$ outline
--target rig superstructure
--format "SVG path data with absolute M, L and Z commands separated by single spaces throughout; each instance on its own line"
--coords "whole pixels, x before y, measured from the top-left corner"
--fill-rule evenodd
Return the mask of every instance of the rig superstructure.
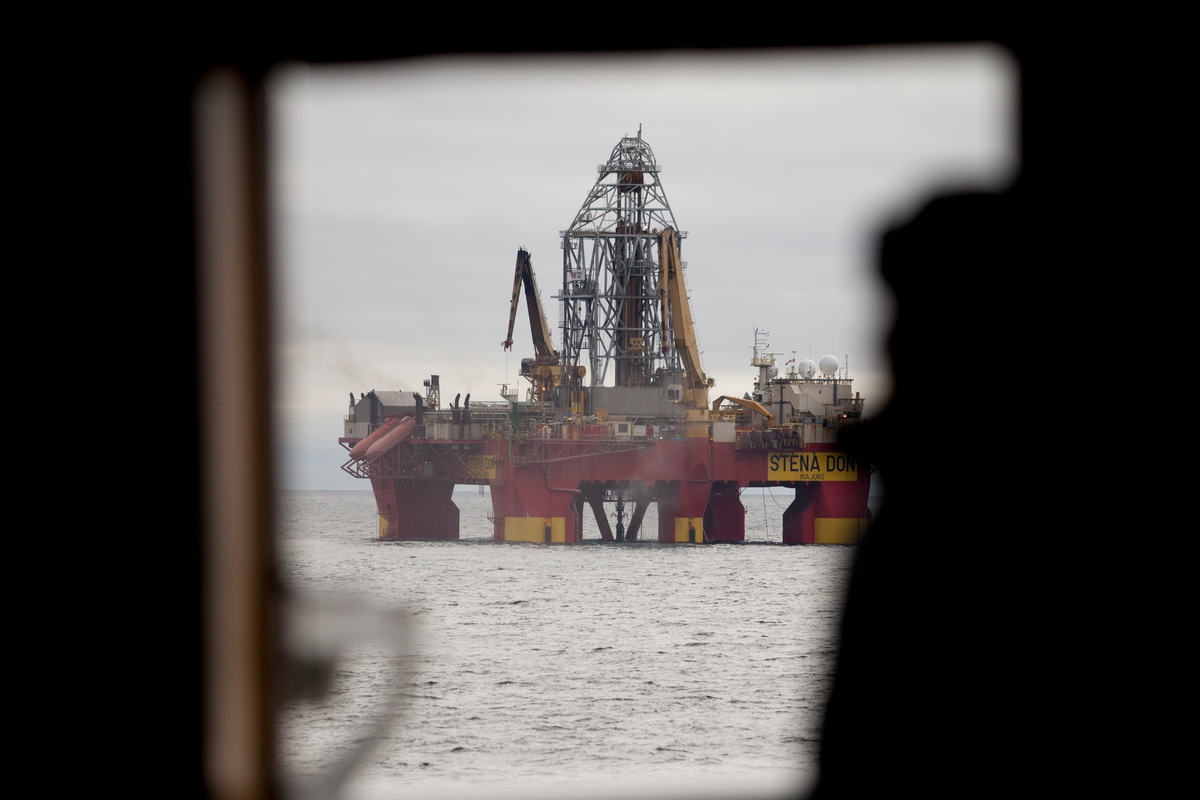
M 521 376 L 530 383 L 524 399 L 503 389 L 504 402 L 471 403 L 470 394 L 442 407 L 438 375 L 425 382 L 426 393 L 373 391 L 351 400 L 342 443 L 351 453 L 342 469 L 372 482 L 379 513 L 381 539 L 458 538 L 458 510 L 451 499 L 454 484 L 485 484 L 491 487 L 493 534 L 496 541 L 569 543 L 583 540 L 585 508 L 591 509 L 601 540 L 638 541 L 648 504 L 657 502 L 659 543 L 743 542 L 746 522 L 739 492 L 746 487 L 780 486 L 796 492 L 781 521 L 784 543 L 857 543 L 868 522 L 869 468 L 837 450 L 837 430 L 861 420 L 863 404 L 834 356 L 824 356 L 818 365 L 805 359 L 780 377 L 764 331 L 756 330 L 752 366 L 758 370 L 753 395 L 708 398 L 714 382 L 701 367 L 681 256 L 682 240 L 660 179 L 662 169 L 640 132 L 618 143 L 562 239 L 563 273 L 559 302 L 561 347 L 555 350 L 528 251 L 518 250 L 505 349 L 509 349 L 523 288 L 535 353 L 521 362 Z M 605 503 L 616 504 L 616 527 L 611 526 Z

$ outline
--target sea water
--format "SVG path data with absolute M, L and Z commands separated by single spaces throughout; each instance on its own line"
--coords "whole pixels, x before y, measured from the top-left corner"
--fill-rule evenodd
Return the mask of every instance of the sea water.
M 836 664 L 837 629 L 855 548 L 843 546 L 782 546 L 779 522 L 791 492 L 745 493 L 747 543 L 696 546 L 601 542 L 593 521 L 585 514 L 585 543 L 567 546 L 493 543 L 489 496 L 462 486 L 453 496 L 460 511 L 461 540 L 450 542 L 379 542 L 374 499 L 369 491 L 281 492 L 279 498 L 278 571 L 291 594 L 328 599 L 347 595 L 407 611 L 415 627 L 414 643 L 400 670 L 378 643 L 362 642 L 343 653 L 326 699 L 287 703 L 279 719 L 279 758 L 284 774 L 309 780 L 326 772 L 360 742 L 387 694 L 399 681 L 404 703 L 384 736 L 375 743 L 346 786 L 350 797 L 500 797 L 721 796 L 749 789 L 771 794 L 810 785 L 815 776 L 822 717 Z M 642 526 L 653 537 L 657 523 L 653 504 Z

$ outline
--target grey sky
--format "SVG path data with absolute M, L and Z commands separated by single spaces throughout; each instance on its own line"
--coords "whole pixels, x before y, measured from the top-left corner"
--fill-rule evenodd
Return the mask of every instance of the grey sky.
M 882 340 L 890 323 L 890 300 L 874 274 L 873 245 L 882 226 L 916 210 L 933 191 L 947 187 L 1000 187 L 1015 170 L 1015 74 L 1005 53 L 985 46 L 842 51 L 838 53 L 676 54 L 658 56 L 437 58 L 363 67 L 282 68 L 271 81 L 275 250 L 280 298 L 278 428 L 283 488 L 368 488 L 337 470 L 345 452 L 336 444 L 350 391 L 418 389 L 431 372 L 441 375 L 443 396 L 469 392 L 478 400 L 498 399 L 499 383 L 515 384 L 520 358 L 532 355 L 527 319 L 519 316 L 512 354 L 502 352 L 516 249 L 529 248 L 552 326 L 562 271 L 558 232 L 568 226 L 619 138 L 641 130 L 662 166 L 665 191 L 681 228 L 689 232 L 683 252 L 704 367 L 721 393 L 740 395 L 753 385 L 749 359 L 754 327 L 770 330 L 771 350 L 792 357 L 846 356 L 869 413 L 881 410 L 890 388 Z

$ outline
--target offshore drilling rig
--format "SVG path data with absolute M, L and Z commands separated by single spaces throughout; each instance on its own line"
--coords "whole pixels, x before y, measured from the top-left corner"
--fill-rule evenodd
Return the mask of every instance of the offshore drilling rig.
M 491 489 L 495 541 L 569 543 L 583 540 L 585 507 L 591 509 L 601 540 L 638 541 L 648 504 L 657 502 L 659 543 L 744 541 L 743 487 L 780 486 L 796 492 L 781 521 L 784 543 L 856 543 L 868 524 L 869 468 L 836 450 L 837 430 L 861 419 L 863 403 L 832 356 L 822 358 L 820 368 L 806 359 L 781 378 L 757 331 L 752 366 L 759 370 L 753 396 L 708 398 L 714 382 L 701 367 L 681 256 L 683 239 L 660 180 L 661 168 L 640 132 L 618 142 L 570 227 L 562 232 L 562 288 L 557 296 L 561 348 L 555 349 L 528 251 L 518 249 L 505 348 L 510 350 L 523 289 L 533 342 L 534 357 L 521 359 L 521 376 L 530 383 L 525 398 L 505 393 L 505 403 L 454 402 L 442 409 L 438 375 L 426 382 L 426 393 L 373 391 L 351 402 L 342 444 L 351 452 L 343 470 L 371 481 L 379 511 L 379 537 L 385 539 L 458 538 L 458 510 L 451 497 L 454 484 L 488 484 Z M 615 530 L 605 505 L 615 505 Z

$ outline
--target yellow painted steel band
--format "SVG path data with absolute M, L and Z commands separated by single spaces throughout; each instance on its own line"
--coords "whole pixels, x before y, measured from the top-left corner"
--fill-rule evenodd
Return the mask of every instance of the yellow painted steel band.
M 674 541 L 677 543 L 688 543 L 691 541 L 690 534 L 694 529 L 695 539 L 696 543 L 703 543 L 703 517 L 691 518 L 675 517 L 675 532 Z
M 504 542 L 522 542 L 545 543 L 546 539 L 545 531 L 548 526 L 551 532 L 550 542 L 565 543 L 565 517 L 504 517 Z
M 867 518 L 815 518 L 814 542 L 819 543 L 844 544 L 857 544 L 865 533 L 871 520 Z
M 378 515 L 378 538 L 382 539 L 386 539 L 388 535 L 388 521 L 386 517 L 382 515 Z

